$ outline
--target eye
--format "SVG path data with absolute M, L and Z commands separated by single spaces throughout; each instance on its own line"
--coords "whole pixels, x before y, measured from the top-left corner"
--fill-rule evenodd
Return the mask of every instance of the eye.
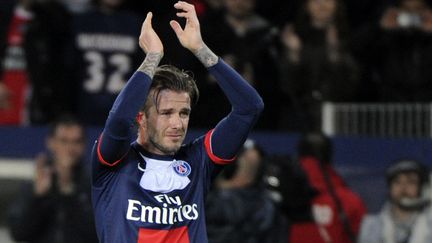
M 162 111 L 158 114 L 163 115 L 169 115 L 173 112 L 169 111 Z
M 190 113 L 190 111 L 181 111 L 180 113 L 180 117 L 185 118 L 189 117 Z

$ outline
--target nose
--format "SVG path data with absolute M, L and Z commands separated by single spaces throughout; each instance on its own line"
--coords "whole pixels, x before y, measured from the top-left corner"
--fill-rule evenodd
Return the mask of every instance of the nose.
M 172 116 L 170 120 L 170 124 L 172 128 L 179 129 L 183 126 L 183 123 L 181 118 L 179 114 L 176 114 Z

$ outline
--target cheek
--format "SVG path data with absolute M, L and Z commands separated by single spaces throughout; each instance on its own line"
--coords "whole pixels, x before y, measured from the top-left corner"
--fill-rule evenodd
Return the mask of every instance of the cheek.
M 185 118 L 183 121 L 183 124 L 187 127 L 189 122 L 189 118 Z
M 391 196 L 395 196 L 399 195 L 401 191 L 401 187 L 399 186 L 393 185 L 390 189 L 390 194 Z
M 419 190 L 417 186 L 418 185 L 410 185 L 407 187 L 407 191 L 410 196 L 415 196 L 419 195 Z

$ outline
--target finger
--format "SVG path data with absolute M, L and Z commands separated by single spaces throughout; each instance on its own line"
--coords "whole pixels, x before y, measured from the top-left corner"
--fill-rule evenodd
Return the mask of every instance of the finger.
M 189 13 L 185 12 L 178 12 L 175 14 L 179 17 L 183 17 L 187 18 L 189 16 L 187 15 L 191 15 Z
M 148 12 L 142 26 L 142 31 L 149 28 L 152 28 L 152 12 Z
M 188 3 L 183 1 L 179 1 L 173 5 L 177 9 L 185 11 L 194 11 L 194 5 Z
M 37 155 L 36 160 L 36 170 L 40 170 L 44 169 L 45 166 L 46 168 L 47 163 L 47 159 L 48 159 L 46 155 L 47 154 L 41 153 Z
M 183 30 L 178 22 L 174 20 L 172 20 L 171 22 L 170 20 L 170 25 L 176 34 L 178 38 L 179 37 L 180 37 L 183 31 Z

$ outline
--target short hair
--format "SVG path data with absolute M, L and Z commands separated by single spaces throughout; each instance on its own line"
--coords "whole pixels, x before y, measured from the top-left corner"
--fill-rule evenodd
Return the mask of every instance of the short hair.
M 150 92 L 154 90 L 154 95 L 149 95 L 141 111 L 147 112 L 150 107 L 150 99 L 152 99 L 157 109 L 158 103 L 158 99 L 161 91 L 166 90 L 170 90 L 178 92 L 187 92 L 189 95 L 191 101 L 191 105 L 194 106 L 198 102 L 199 96 L 199 91 L 195 82 L 194 78 L 190 74 L 171 65 L 162 65 L 156 69 L 155 75 L 154 75 L 152 83 L 150 87 Z
M 317 159 L 322 163 L 326 164 L 330 164 L 332 159 L 333 147 L 332 142 L 328 136 L 321 132 L 308 132 L 301 137 L 298 143 L 297 148 L 299 156 L 312 156 Z
M 49 125 L 48 132 L 48 136 L 50 137 L 54 137 L 58 127 L 63 126 L 78 126 L 81 128 L 83 137 L 87 136 L 86 135 L 85 129 L 83 123 L 74 116 L 69 114 L 63 114 L 58 117 Z

